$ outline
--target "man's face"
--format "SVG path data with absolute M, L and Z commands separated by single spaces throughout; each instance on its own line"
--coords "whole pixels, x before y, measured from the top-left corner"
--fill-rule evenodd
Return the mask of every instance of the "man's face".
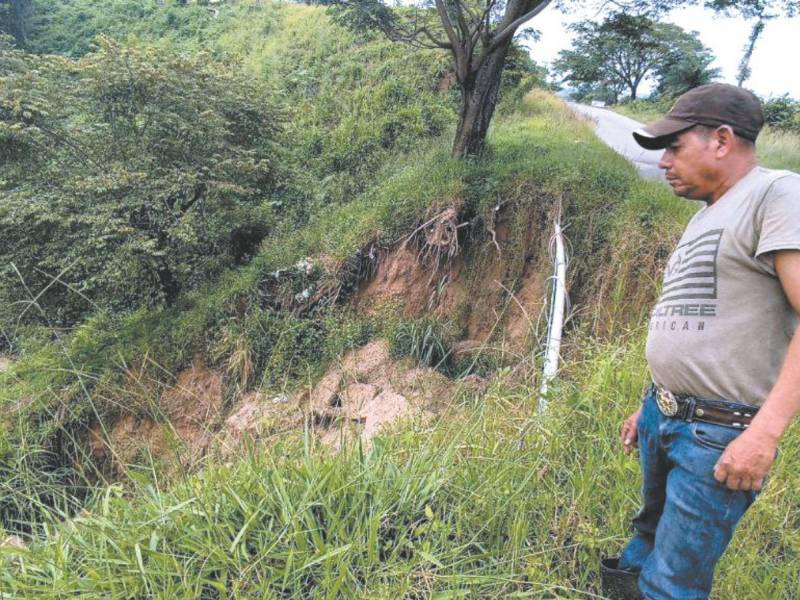
M 710 200 L 716 178 L 716 144 L 712 135 L 705 135 L 702 130 L 690 129 L 679 134 L 665 149 L 658 166 L 665 170 L 666 179 L 676 195 L 690 199 L 701 200 Z

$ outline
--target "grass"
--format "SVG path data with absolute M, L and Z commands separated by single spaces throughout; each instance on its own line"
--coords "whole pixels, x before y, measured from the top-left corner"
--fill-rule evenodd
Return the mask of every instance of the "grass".
M 786 169 L 800 173 L 800 134 L 791 132 L 777 130 L 767 127 L 761 133 L 757 142 L 757 150 L 759 161 L 766 166 L 778 169 Z
M 571 376 L 554 390 L 548 416 L 535 416 L 535 387 L 500 378 L 482 398 L 465 397 L 437 422 L 406 422 L 378 441 L 371 450 L 351 446 L 335 456 L 317 450 L 301 432 L 271 448 L 246 451 L 234 465 L 212 467 L 162 490 L 155 472 L 148 484 L 106 487 L 74 518 L 43 523 L 30 551 L 3 550 L 0 583 L 13 598 L 84 596 L 114 598 L 146 597 L 219 598 L 379 598 L 402 597 L 451 598 L 521 597 L 588 598 L 597 594 L 597 560 L 603 554 L 617 552 L 628 535 L 628 523 L 637 506 L 638 465 L 618 450 L 618 423 L 636 404 L 646 378 L 641 329 L 614 343 L 587 347 L 581 360 L 567 366 Z M 796 490 L 797 431 L 790 432 L 769 486 L 745 519 L 719 572 L 713 598 L 793 598 L 800 561 Z
M 670 106 L 663 106 L 660 104 L 644 101 L 637 100 L 637 101 L 624 103 L 610 106 L 612 110 L 630 118 L 644 123 L 648 123 L 661 119 L 668 111 Z
M 542 420 L 534 417 L 532 388 L 499 381 L 484 399 L 468 398 L 438 423 L 406 423 L 368 452 L 355 446 L 333 457 L 313 450 L 307 437 L 292 439 L 261 454 L 254 452 L 231 467 L 210 468 L 181 482 L 168 491 L 139 489 L 131 501 L 122 487 L 108 487 L 75 519 L 45 526 L 31 553 L 10 554 L 0 579 L 14 597 L 79 594 L 113 597 L 344 597 L 387 598 L 391 596 L 455 597 L 574 596 L 595 589 L 595 562 L 601 550 L 620 545 L 636 487 L 623 490 L 636 475 L 636 465 L 614 453 L 616 423 L 635 401 L 645 375 L 638 347 L 629 351 L 600 349 L 585 363 L 592 378 L 560 390 L 553 414 Z
M 558 100 L 538 91 L 521 103 L 518 112 L 498 120 L 491 135 L 491 153 L 480 164 L 452 160 L 447 137 L 435 138 L 412 153 L 395 155 L 376 178 L 379 183 L 345 205 L 331 205 L 315 211 L 303 228 L 289 223 L 276 231 L 249 265 L 227 274 L 168 309 L 140 310 L 128 315 L 97 314 L 58 343 L 30 341 L 13 368 L 0 376 L 0 406 L 23 408 L 1 424 L 0 471 L 7 475 L 6 494 L 0 498 L 0 513 L 7 524 L 41 519 L 35 497 L 48 505 L 53 481 L 69 482 L 66 495 L 79 493 L 97 474 L 79 441 L 89 427 L 127 413 L 159 415 L 159 395 L 198 352 L 205 353 L 210 366 L 226 373 L 226 397 L 232 401 L 246 388 L 278 393 L 318 378 L 328 361 L 385 329 L 335 309 L 317 315 L 294 315 L 273 305 L 311 286 L 326 284 L 320 272 L 289 277 L 276 284 L 272 274 L 310 256 L 326 256 L 343 263 L 371 242 L 385 248 L 406 235 L 430 214 L 460 201 L 473 225 L 469 253 L 477 261 L 491 243 L 485 230 L 486 216 L 502 203 L 517 231 L 549 227 L 549 214 L 560 204 L 571 244 L 574 299 L 584 305 L 580 324 L 585 332 L 611 335 L 641 321 L 652 298 L 660 259 L 688 217 L 688 204 L 675 200 L 663 186 L 638 180 L 629 164 L 597 140 L 586 125 L 569 117 Z M 526 247 L 512 236 L 506 248 L 506 284 L 512 287 L 526 261 Z M 149 383 L 132 393 L 130 373 Z M 484 282 L 473 281 L 477 302 Z M 24 471 L 31 481 L 13 476 Z

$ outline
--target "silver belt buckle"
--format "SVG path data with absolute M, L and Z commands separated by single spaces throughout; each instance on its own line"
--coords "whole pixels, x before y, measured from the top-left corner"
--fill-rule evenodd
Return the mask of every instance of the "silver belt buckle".
M 656 399 L 657 405 L 662 414 L 668 417 L 674 417 L 678 412 L 679 407 L 677 400 L 671 391 L 661 388 L 657 389 Z

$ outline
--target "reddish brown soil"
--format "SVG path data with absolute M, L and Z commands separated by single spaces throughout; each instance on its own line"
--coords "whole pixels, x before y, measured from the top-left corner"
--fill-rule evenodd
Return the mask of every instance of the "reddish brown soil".
M 247 392 L 232 409 L 215 438 L 213 450 L 226 460 L 244 452 L 248 446 L 266 442 L 270 438 L 277 436 L 288 430 L 302 427 L 303 415 L 299 408 L 297 399 L 284 394 L 269 397 L 257 392 Z
M 392 359 L 386 341 L 374 341 L 346 356 L 339 364 L 332 367 L 307 396 L 306 409 L 320 440 L 336 449 L 344 439 L 360 436 L 367 446 L 376 435 L 402 418 L 426 418 L 445 409 L 459 391 L 466 387 L 480 385 L 481 381 L 454 382 L 432 369 L 415 366 L 411 361 Z
M 90 432 L 89 448 L 96 462 L 109 466 L 112 473 L 124 470 L 125 466 L 147 453 L 161 463 L 187 466 L 195 463 L 204 456 L 213 439 L 213 430 L 219 421 L 223 404 L 223 376 L 206 368 L 201 356 L 196 356 L 191 367 L 179 373 L 174 385 L 163 393 L 156 408 L 158 418 L 146 417 L 125 413 L 105 428 L 96 425 Z
M 366 444 L 393 423 L 404 418 L 426 418 L 445 409 L 457 393 L 466 386 L 480 393 L 487 383 L 476 376 L 456 383 L 434 370 L 391 358 L 386 342 L 376 341 L 343 357 L 307 392 L 291 397 L 270 397 L 248 392 L 226 411 L 223 376 L 207 368 L 199 355 L 190 367 L 178 374 L 175 384 L 163 393 L 154 409 L 123 414 L 105 428 L 97 426 L 90 432 L 88 446 L 95 461 L 106 466 L 107 472 L 117 474 L 149 454 L 167 469 L 194 466 L 212 451 L 226 458 L 241 452 L 244 445 L 265 440 L 279 432 L 311 423 L 321 440 L 337 448 L 344 438 L 359 436 Z M 418 230 L 418 238 L 402 241 L 384 254 L 373 276 L 362 285 L 351 301 L 358 310 L 377 311 L 388 302 L 400 306 L 406 318 L 432 314 L 452 318 L 463 326 L 462 338 L 452 346 L 458 356 L 466 356 L 487 345 L 522 352 L 531 346 L 544 304 L 547 276 L 546 243 L 542 231 L 543 215 L 518 217 L 516 225 L 498 220 L 490 237 L 467 251 L 459 245 L 456 208 L 451 208 L 434 217 Z M 324 269 L 334 268 L 319 258 Z
M 417 318 L 427 314 L 459 318 L 464 326 L 464 339 L 469 347 L 480 347 L 488 343 L 520 352 L 529 347 L 545 303 L 546 283 L 548 275 L 546 263 L 541 260 L 541 240 L 531 234 L 525 242 L 528 246 L 520 251 L 530 256 L 516 281 L 503 283 L 506 277 L 508 245 L 508 226 L 500 223 L 495 230 L 496 245 L 491 240 L 484 243 L 480 251 L 470 254 L 468 260 L 462 252 L 450 260 L 441 260 L 436 264 L 427 264 L 418 251 L 406 244 L 400 244 L 386 253 L 378 267 L 375 276 L 363 285 L 352 302 L 359 309 L 370 311 L 389 303 L 399 306 L 404 317 Z
M 448 72 L 438 81 L 437 87 L 438 91 L 443 92 L 449 91 L 457 82 L 457 77 L 455 72 Z

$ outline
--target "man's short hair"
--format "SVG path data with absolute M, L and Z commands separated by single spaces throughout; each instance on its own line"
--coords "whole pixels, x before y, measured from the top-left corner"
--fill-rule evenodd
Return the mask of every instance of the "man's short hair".
M 688 129 L 699 133 L 707 141 L 717 129 L 719 126 L 696 125 Z M 745 137 L 737 135 L 734 130 L 734 134 L 737 140 L 743 144 L 750 147 L 755 147 L 755 141 L 749 139 Z M 673 139 L 679 135 L 678 133 Z

